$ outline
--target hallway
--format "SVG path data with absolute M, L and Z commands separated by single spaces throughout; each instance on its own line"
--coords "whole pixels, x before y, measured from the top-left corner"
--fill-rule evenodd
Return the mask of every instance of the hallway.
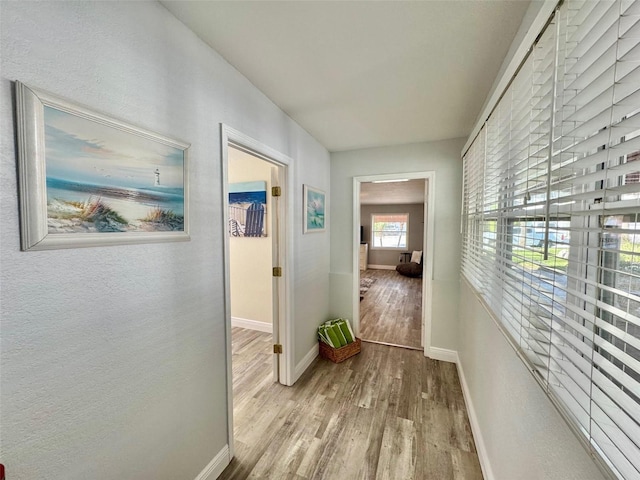
M 422 279 L 403 276 L 393 270 L 378 270 L 371 269 L 360 272 L 361 279 L 366 278 L 374 280 L 360 303 L 360 335 L 363 340 L 386 343 L 421 349 L 422 283 Z
M 455 365 L 425 358 L 421 352 L 373 344 L 364 344 L 360 354 L 338 365 L 318 358 L 293 388 L 271 383 L 270 334 L 234 328 L 233 338 L 234 394 L 235 458 L 219 478 L 224 480 L 253 478 L 268 479 L 401 479 L 476 480 L 482 477 Z M 236 374 L 250 371 L 250 376 Z

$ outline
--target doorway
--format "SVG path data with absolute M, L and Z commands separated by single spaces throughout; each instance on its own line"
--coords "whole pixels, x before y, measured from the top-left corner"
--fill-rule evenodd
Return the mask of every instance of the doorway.
M 435 172 L 413 172 L 407 173 L 354 177 L 353 294 L 354 327 L 363 340 L 423 350 L 424 354 L 428 356 L 431 334 L 431 307 L 433 260 L 433 240 L 434 236 L 433 219 L 435 179 Z M 420 187 L 419 205 L 415 199 L 400 208 L 379 201 L 381 191 L 400 192 L 404 182 L 414 188 Z M 396 272 L 396 264 L 410 264 L 413 250 L 422 252 L 422 264 L 411 265 L 421 274 L 422 278 L 403 276 Z M 411 341 L 401 341 L 408 336 L 412 336 Z M 385 221 L 389 228 L 385 232 Z M 416 232 L 421 237 L 416 240 Z M 362 284 L 361 277 L 366 281 Z
M 425 179 L 402 179 L 397 181 L 361 182 L 360 199 L 361 211 L 360 276 L 360 328 L 362 341 L 422 350 L 422 276 L 424 240 L 424 217 Z
M 223 124 L 221 128 L 222 144 L 222 195 L 224 242 L 224 275 L 225 325 L 227 349 L 228 441 L 231 458 L 233 454 L 233 417 L 234 413 L 232 343 L 232 330 L 259 334 L 246 338 L 261 337 L 255 341 L 267 349 L 262 354 L 265 358 L 272 357 L 271 381 L 292 385 L 293 346 L 291 339 L 291 302 L 292 262 L 290 258 L 292 206 L 289 193 L 292 182 L 290 158 L 251 138 Z

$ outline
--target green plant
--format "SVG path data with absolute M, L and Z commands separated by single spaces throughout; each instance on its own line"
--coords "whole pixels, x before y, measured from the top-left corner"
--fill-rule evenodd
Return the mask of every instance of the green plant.
M 183 228 L 184 224 L 184 217 L 175 213 L 171 210 L 167 209 L 163 209 L 156 207 L 149 212 L 146 217 L 143 218 L 142 221 L 152 223 L 159 224 L 167 227 L 172 230 L 179 230 Z

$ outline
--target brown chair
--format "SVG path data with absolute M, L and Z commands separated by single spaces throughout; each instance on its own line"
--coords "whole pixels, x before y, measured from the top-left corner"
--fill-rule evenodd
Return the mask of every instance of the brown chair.
M 402 275 L 415 278 L 422 277 L 423 269 L 423 255 L 420 255 L 420 263 L 413 262 L 409 262 L 401 263 L 396 266 L 396 271 Z

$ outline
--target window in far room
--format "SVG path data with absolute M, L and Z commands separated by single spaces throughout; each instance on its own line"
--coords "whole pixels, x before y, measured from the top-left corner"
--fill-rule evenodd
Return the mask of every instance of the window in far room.
M 391 214 L 372 214 L 372 230 L 371 234 L 372 242 L 372 248 L 377 249 L 397 249 L 406 250 L 408 243 L 408 231 L 409 213 L 393 213 Z

